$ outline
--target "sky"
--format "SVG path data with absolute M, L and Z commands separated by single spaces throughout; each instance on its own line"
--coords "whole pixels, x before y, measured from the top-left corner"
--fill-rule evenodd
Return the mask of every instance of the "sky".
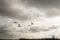
M 38 29 L 41 25 L 42 29 L 41 30 L 43 31 L 42 29 L 44 29 L 47 28 L 47 30 L 51 27 L 52 27 L 52 25 L 57 26 L 60 25 L 59 19 L 60 20 L 60 0 L 0 0 L 0 21 L 1 23 L 0 23 L 0 28 L 1 28 L 0 32 L 2 32 L 3 34 L 1 34 L 2 37 L 0 37 L 0 38 L 5 38 L 2 36 L 4 34 L 6 36 L 4 33 L 5 33 L 5 28 L 10 29 L 10 27 L 12 27 L 11 30 L 9 30 L 10 31 L 13 30 L 12 28 L 14 28 L 14 29 L 19 29 L 20 30 L 21 29 L 21 32 L 26 32 L 27 31 L 28 32 L 30 33 L 32 31 L 32 32 L 39 32 L 39 29 Z M 22 33 L 21 35 L 19 34 L 20 36 L 17 35 L 19 32 L 16 32 L 16 34 L 14 34 L 13 32 L 11 32 L 12 34 L 16 35 L 16 37 L 15 36 L 12 36 L 12 38 L 15 37 L 15 38 L 23 37 L 24 36 L 24 37 L 28 37 L 30 35 L 26 34 L 27 36 L 25 36 L 25 34 L 23 35 Z M 27 25 L 31 25 L 31 21 L 33 21 L 34 24 L 33 26 L 27 27 Z M 17 25 L 20 24 L 23 26 L 20 28 L 20 29 L 19 28 Z M 34 39 L 37 36 L 41 35 L 39 33 L 36 34 L 36 36 L 34 36 Z M 18 20 L 19 23 L 15 24 L 13 22 Z M 9 36 L 9 39 L 11 37 L 9 32 L 7 33 L 8 35 L 7 37 Z M 52 30 L 52 31 L 49 31 L 48 35 L 47 36 L 49 35 L 50 32 L 54 31 Z M 36 28 L 34 28 L 34 26 L 37 27 L 37 29 Z M 26 28 L 26 31 L 25 30 L 24 28 Z M 14 30 L 14 32 L 17 30 Z M 42 37 L 45 37 L 44 35 Z M 30 36 L 30 39 L 32 36 Z M 16 26 L 18 27 L 16 28 Z M 22 29 L 24 29 L 24 31 Z M 39 35 L 37 35 L 37 34 L 39 34 Z M 44 32 L 47 33 L 47 32 Z M 30 34 L 33 35 L 33 34 Z M 48 26 L 50 26 L 48 27 Z M 21 29 L 21 28 L 23 28 Z M 37 30 L 35 31 L 35 30 Z M 17 36 L 19 36 L 17 37 Z M 13 25 L 12 24 L 13 24 Z M 47 24 L 48 24 L 48 25 Z M 12 25 L 12 26 L 11 25 Z M 15 26 L 15 27 L 14 26 Z M 26 27 L 25 26 L 26 26 Z M 43 26 L 43 27 L 42 26 Z M 44 27 L 45 26 L 45 27 Z M 44 27 L 44 28 L 43 28 Z M 30 28 L 30 29 L 29 28 Z M 31 28 L 32 28 L 32 29 Z M 2 29 L 3 29 L 3 30 Z M 2 31 L 1 30 L 2 30 Z M 35 34 L 35 33 L 34 34 Z M 41 33 L 42 34 L 42 33 Z M 43 34 L 44 34 L 44 33 Z
M 2 0 L 0 2 L 0 7 L 1 5 L 0 10 L 0 14 L 4 16 L 12 17 L 13 18 L 17 18 L 21 20 L 31 19 L 32 17 L 32 19 L 36 16 L 32 16 L 35 15 L 33 14 L 37 12 L 33 12 L 29 13 L 31 10 L 35 11 L 36 10 L 38 10 L 45 13 L 42 13 L 44 15 L 45 14 L 46 17 L 53 17 L 59 15 L 60 15 L 60 11 L 59 13 L 60 7 L 60 0 L 4 0 L 6 1 Z M 40 12 L 37 13 L 40 14 Z M 36 9 L 34 9 L 34 8 L 35 8 Z

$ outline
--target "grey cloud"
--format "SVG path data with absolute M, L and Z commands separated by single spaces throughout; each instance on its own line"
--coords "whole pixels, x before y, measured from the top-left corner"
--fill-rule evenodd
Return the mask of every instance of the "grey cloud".
M 60 9 L 48 9 L 46 13 L 47 18 L 48 17 L 51 17 L 60 16 Z
M 30 27 L 30 31 L 35 32 L 39 32 L 40 30 L 40 28 L 35 26 L 36 27 L 32 26 L 34 27 Z
M 8 30 L 6 28 L 8 27 L 4 25 L 0 25 L 0 39 L 9 38 L 13 37 L 9 32 L 8 34 Z
M 2 15 L 2 16 L 7 16 L 12 18 L 20 19 L 20 20 L 28 20 L 28 19 L 33 19 L 34 17 L 30 15 L 31 13 L 27 14 L 27 12 L 24 12 L 24 8 L 23 9 L 21 9 L 21 6 L 25 7 L 27 10 L 28 8 L 35 7 L 38 9 L 38 8 L 42 10 L 45 10 L 41 12 L 47 11 L 46 15 L 48 16 L 49 15 L 53 13 L 58 13 L 52 10 L 52 11 L 50 11 L 48 12 L 48 10 L 50 10 L 50 8 L 58 8 L 59 9 L 60 8 L 60 0 L 0 0 L 0 15 Z M 14 7 L 11 7 L 11 6 L 14 6 Z M 16 7 L 16 8 L 13 8 Z M 18 6 L 20 6 L 18 7 Z M 14 5 L 15 5 L 15 6 Z M 49 9 L 48 8 L 49 8 Z M 54 14 L 53 15 L 54 15 Z
M 11 19 L 5 17 L 5 18 L 1 16 L 0 19 L 0 39 L 11 39 L 16 37 L 17 38 L 15 34 L 16 32 L 17 34 L 16 30 L 14 30 L 15 27 L 13 29 L 13 25 L 12 25 L 15 20 L 14 21 Z M 16 28 L 17 26 L 15 24 Z
M 8 16 L 9 17 L 18 19 L 17 18 L 21 20 L 27 20 L 27 19 L 31 19 L 33 16 L 30 16 L 30 13 L 29 14 L 25 14 L 27 11 L 25 13 L 23 12 L 24 9 L 21 9 L 19 8 L 20 6 L 26 7 L 27 9 L 31 7 L 33 7 L 33 8 L 36 7 L 37 9 L 39 8 L 39 9 L 44 10 L 43 12 L 46 11 L 46 15 L 47 17 L 52 17 L 52 16 L 60 15 L 60 12 L 59 12 L 60 9 L 59 8 L 60 8 L 60 0 L 0 0 L 0 15 L 2 15 L 2 16 Z M 6 26 L 3 25 L 3 26 L 0 26 L 0 33 L 6 33 L 7 31 L 6 31 Z M 33 27 L 33 28 L 30 29 L 30 31 L 32 31 L 32 32 L 39 32 L 40 31 L 40 29 L 36 27 L 36 28 Z M 0 36 L 0 38 L 4 38 L 7 35 L 8 37 L 11 37 L 12 35 L 10 36 L 9 32 L 8 34 L 6 34 L 6 35 L 5 34 Z M 53 10 L 52 8 L 57 8 Z M 13 5 L 14 7 L 11 7 Z M 16 6 L 17 8 L 14 8 Z M 17 5 L 16 5 L 17 2 Z M 56 10 L 58 10 L 56 11 Z M 15 5 L 15 6 L 14 5 Z M 19 7 L 18 7 L 19 6 Z M 39 15 L 40 16 L 40 15 Z M 37 29 L 36 29 L 37 28 Z M 14 34 L 14 33 L 13 33 Z M 5 36 L 4 36 L 5 35 Z M 2 37 L 1 37 L 2 36 Z M 4 36 L 4 37 L 3 36 Z
M 6 29 L 5 25 L 1 26 L 0 24 L 0 33 L 6 33 Z
M 60 10 L 59 12 L 60 8 L 60 0 L 22 0 L 23 3 L 28 6 L 32 7 L 36 7 L 37 9 L 41 8 L 39 9 L 44 10 L 43 13 L 45 10 L 46 14 L 47 17 L 52 17 L 59 16 L 60 14 Z M 55 10 L 54 10 L 51 8 L 55 8 Z M 59 11 L 56 11 L 57 10 Z
M 18 8 L 14 8 L 15 6 L 13 8 L 10 6 L 15 5 L 18 7 L 16 4 L 17 2 L 16 0 L 1 0 L 3 1 L 0 0 L 0 15 L 5 16 L 7 16 L 13 18 L 17 18 L 21 20 L 29 19 L 29 15 L 25 15 L 22 10 L 21 10 Z M 20 7 L 20 4 L 18 3 L 19 5 Z M 15 3 L 15 4 L 14 5 L 14 3 Z
M 52 7 L 56 6 L 56 7 L 60 5 L 60 0 L 22 0 L 22 2 L 28 5 L 32 6 L 43 7 Z

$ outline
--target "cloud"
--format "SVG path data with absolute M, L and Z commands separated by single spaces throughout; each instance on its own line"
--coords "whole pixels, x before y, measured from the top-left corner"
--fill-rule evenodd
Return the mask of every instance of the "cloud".
M 43 14 L 46 14 L 47 17 L 52 17 L 59 16 L 60 14 L 60 10 L 59 12 L 60 8 L 60 0 L 20 0 L 27 6 L 32 7 L 36 7 L 38 9 L 42 10 L 42 12 L 46 12 Z
M 23 20 L 33 18 L 33 16 L 32 18 L 30 14 L 27 14 L 27 11 L 24 10 L 26 10 L 24 5 L 23 7 L 21 3 L 20 5 L 17 1 L 18 0 L 12 0 L 8 1 L 10 0 L 4 0 L 6 1 L 2 0 L 0 3 L 0 7 L 1 5 L 0 10 L 0 14 L 3 16 L 7 16 L 13 18 L 17 18 L 21 20 Z
M 41 14 L 44 14 L 42 16 L 45 14 L 46 16 L 49 16 L 49 15 L 51 16 L 50 14 L 54 14 L 52 16 L 58 13 L 57 12 L 55 12 L 55 10 L 53 10 L 52 8 L 56 8 L 58 10 L 60 8 L 60 0 L 0 0 L 0 15 L 2 15 L 2 16 L 7 16 L 12 18 L 15 18 L 15 19 L 20 19 L 20 20 L 30 20 L 30 19 L 33 19 L 36 18 L 36 16 L 38 14 L 38 16 L 40 16 L 41 17 Z M 34 13 L 36 13 L 36 15 Z M 37 10 L 37 9 L 39 9 Z M 39 11 L 41 11 L 39 12 Z M 35 8 L 35 9 L 34 9 Z M 32 11 L 31 11 L 32 10 Z M 36 10 L 36 11 L 35 10 Z M 34 11 L 35 11 L 35 12 Z M 36 13 L 37 12 L 37 13 Z M 41 12 L 42 12 L 42 13 Z M 44 13 L 43 13 L 44 12 Z M 39 15 L 40 14 L 40 15 Z
M 56 8 L 51 8 L 46 11 L 46 15 L 48 18 L 57 17 L 55 16 L 60 16 L 60 9 Z
M 19 19 L 20 20 L 23 21 L 23 24 L 25 20 L 27 21 L 27 20 L 33 19 L 38 17 L 44 20 L 42 23 L 39 18 L 39 20 L 40 23 L 45 25 L 46 24 L 46 25 L 51 22 L 52 24 L 58 22 L 58 24 L 60 23 L 58 22 L 59 21 L 60 11 L 59 11 L 60 10 L 60 0 L 0 0 L 0 16 L 4 16 L 4 17 L 6 16 L 14 19 Z M 22 36 L 18 35 L 18 32 L 16 32 L 16 34 L 15 34 L 15 30 L 13 30 L 13 28 L 10 30 L 9 28 L 13 26 L 9 25 L 12 21 L 10 21 L 7 19 L 7 21 L 5 21 L 5 19 L 4 19 L 4 22 L 1 22 L 1 24 L 0 24 L 0 28 L 2 28 L 0 29 L 0 33 L 3 33 L 4 35 L 2 35 L 2 37 L 0 37 L 0 38 L 4 38 L 6 36 L 4 33 L 7 33 L 8 35 L 7 36 L 11 37 L 10 35 L 12 34 L 12 35 L 16 35 L 16 38 L 17 38 L 17 36 L 22 37 Z M 39 31 L 38 28 L 35 30 L 35 28 L 31 29 L 30 31 L 35 32 Z M 50 19 L 50 17 L 55 17 L 55 16 L 58 16 L 57 18 L 58 18 L 58 21 L 54 19 L 52 20 L 52 18 Z M 9 29 L 8 31 L 14 31 L 14 33 L 13 32 L 11 32 L 11 34 L 10 34 L 10 32 L 8 34 L 7 31 L 5 31 L 7 27 L 7 29 Z M 15 23 L 14 28 L 16 28 L 17 27 Z M 24 35 L 22 34 L 24 36 L 26 37 L 26 35 L 29 36 L 29 34 Z M 0 21 L 3 21 L 3 19 L 1 20 L 1 18 L 0 18 Z M 5 24 L 5 25 L 3 25 L 1 26 L 1 24 Z M 23 30 L 20 30 L 24 32 L 25 30 L 24 31 Z M 7 21 L 9 21 L 9 23 Z M 48 16 L 48 19 L 47 19 Z M 24 24 L 25 25 L 26 23 Z M 14 36 L 11 36 L 14 37 Z M 15 21 L 13 20 L 13 21 Z M 45 21 L 45 20 L 47 20 Z M 36 23 L 36 24 L 38 24 Z M 19 29 L 17 28 L 17 29 Z M 34 35 L 36 35 L 34 34 Z M 43 18 L 44 17 L 44 18 Z M 46 17 L 46 18 L 45 18 Z M 55 21 L 54 20 L 55 20 Z M 34 21 L 35 22 L 35 21 Z M 36 21 L 37 22 L 37 21 Z M 6 24 L 5 23 L 6 23 Z M 46 24 L 47 23 L 47 24 Z M 39 25 L 40 25 L 40 24 Z M 7 25 L 8 25 L 8 26 Z M 16 27 L 15 27 L 16 26 Z M 28 30 L 29 31 L 29 30 Z M 19 33 L 20 34 L 20 33 Z M 39 33 L 40 34 L 40 33 Z M 5 36 L 4 35 L 5 35 Z M 38 35 L 39 36 L 39 35 Z M 3 36 L 4 36 L 4 37 Z
M 60 0 L 21 0 L 21 1 L 29 6 L 29 5 L 32 6 L 43 7 L 54 7 L 59 6 L 60 2 Z
M 41 4 L 42 8 L 45 8 L 45 6 L 48 4 L 49 5 L 50 4 L 49 1 L 46 0 L 46 1 L 42 1 L 42 0 L 39 1 L 37 0 L 34 1 L 34 0 L 32 0 L 30 1 L 30 0 L 25 0 L 25 1 L 24 0 L 3 0 L 0 2 L 0 6 L 2 6 L 0 7 L 0 13 L 2 16 L 7 16 L 12 18 L 20 19 L 20 20 L 29 20 L 29 19 L 33 19 L 36 18 L 37 13 L 41 17 L 41 14 L 43 14 L 42 16 L 45 15 L 42 13 L 45 12 L 41 9 L 41 7 L 39 6 L 39 4 Z M 40 10 L 37 8 L 38 6 L 40 7 Z M 28 4 L 25 4 L 25 3 L 28 3 Z M 47 3 L 46 2 L 47 1 Z M 37 7 L 36 6 L 37 5 Z M 36 12 L 36 11 L 38 11 Z M 39 12 L 39 11 L 41 11 Z M 35 14 L 36 13 L 36 15 Z M 36 5 L 35 5 L 36 4 Z M 38 5 L 37 4 L 38 4 Z M 30 6 L 29 5 L 30 5 Z M 44 6 L 44 7 L 43 7 Z M 45 9 L 44 9 L 45 10 Z
M 17 20 L 13 20 L 13 19 L 6 17 L 2 17 L 1 15 L 0 20 L 0 39 L 10 39 L 19 38 L 16 36 L 18 36 L 17 32 L 18 33 L 16 30 L 18 29 L 18 23 L 14 24 L 15 21 L 17 21 Z

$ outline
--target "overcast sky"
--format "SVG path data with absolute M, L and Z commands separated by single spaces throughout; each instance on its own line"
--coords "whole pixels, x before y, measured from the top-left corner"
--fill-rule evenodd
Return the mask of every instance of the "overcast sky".
M 35 14 L 40 14 L 41 17 L 41 14 L 44 14 L 42 16 L 45 15 L 46 17 L 53 17 L 58 15 L 60 15 L 60 0 L 0 0 L 0 14 L 4 16 L 7 16 L 12 18 L 17 18 L 21 20 L 27 20 L 27 19 L 32 19 L 35 18 L 36 15 Z M 33 10 L 31 11 L 31 10 Z M 37 12 L 36 12 L 37 11 Z M 41 13 L 42 12 L 42 13 Z
M 47 24 L 47 23 L 57 24 L 58 25 L 59 24 L 60 25 L 59 19 L 60 20 L 60 0 L 0 0 L 0 17 L 2 17 L 0 18 L 1 24 L 0 25 L 3 25 L 0 27 L 1 29 L 0 31 L 1 33 L 5 33 L 4 29 L 6 28 L 4 26 L 6 26 L 7 27 L 7 25 L 10 25 L 12 23 L 13 24 L 14 20 L 11 20 L 12 19 L 20 20 L 20 21 L 24 22 L 24 21 L 27 21 L 28 22 L 27 20 L 31 20 L 31 19 L 33 20 L 38 18 L 39 21 L 37 21 L 43 24 L 44 23 L 45 24 L 46 23 Z M 40 19 L 44 20 L 43 22 L 40 21 Z M 26 22 L 25 23 L 24 25 L 26 24 Z M 7 18 L 5 18 L 6 16 Z M 16 26 L 16 24 L 14 24 Z M 58 16 L 56 17 L 56 16 Z M 45 21 L 45 20 L 47 20 Z M 33 31 L 35 31 L 33 30 Z M 8 34 L 9 35 L 9 33 Z M 4 38 L 3 36 L 2 36 Z M 5 19 L 4 18 L 5 18 Z M 5 20 L 6 19 L 6 20 Z M 57 20 L 58 20 L 58 21 Z M 10 23 L 10 24 L 9 23 Z M 28 24 L 28 23 L 27 23 Z M 5 25 L 6 24 L 6 25 Z M 36 24 L 37 25 L 37 24 Z M 40 25 L 40 24 L 39 24 Z M 2 26 L 3 26 L 3 27 Z M 10 26 L 9 26 L 10 27 Z M 2 29 L 3 29 L 3 30 Z M 2 31 L 1 31 L 2 30 Z M 16 33 L 17 34 L 17 33 Z M 9 37 L 10 37 L 10 36 Z M 1 38 L 1 37 L 0 38 Z

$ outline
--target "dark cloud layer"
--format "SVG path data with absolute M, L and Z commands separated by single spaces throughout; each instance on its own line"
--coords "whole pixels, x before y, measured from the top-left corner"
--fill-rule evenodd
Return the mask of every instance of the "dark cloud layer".
M 58 7 L 60 4 L 60 0 L 22 0 L 23 3 L 31 6 L 43 7 L 45 8 L 46 7 Z
M 53 10 L 51 11 L 50 7 L 51 8 L 55 8 L 59 9 L 60 7 L 60 0 L 0 0 L 0 15 L 7 16 L 13 18 L 17 18 L 21 20 L 31 19 L 32 18 L 29 14 L 31 13 L 27 14 L 25 14 L 25 11 L 23 14 L 23 10 L 25 9 L 20 10 L 22 9 L 19 9 L 17 5 L 22 6 L 22 4 L 24 8 L 25 6 L 28 7 L 36 7 L 38 9 L 39 8 L 45 10 L 42 12 L 46 11 L 47 13 L 46 12 L 47 15 L 45 16 L 51 16 L 51 14 L 53 14 L 52 16 L 53 16 L 58 13 Z M 16 8 L 10 6 L 14 5 L 18 8 Z M 48 11 L 49 9 L 49 13 Z M 56 13 L 54 14 L 52 13 Z M 59 12 L 58 14 L 60 14 Z M 21 7 L 20 6 L 20 8 L 21 8 Z
M 13 4 L 18 2 L 15 0 L 9 0 L 11 1 L 7 0 L 0 0 L 0 14 L 4 16 L 7 16 L 13 18 L 19 18 L 24 19 L 24 17 L 28 16 L 26 15 L 25 15 L 21 12 L 22 11 L 17 8 L 17 10 L 15 7 L 15 9 L 11 7 L 12 5 Z M 13 1 L 14 1 L 14 2 L 13 3 Z M 15 3 L 15 1 L 16 1 L 16 2 Z
M 43 13 L 45 10 L 46 14 L 47 17 L 51 17 L 60 16 L 60 11 L 59 13 L 60 7 L 60 0 L 22 0 L 22 2 L 26 5 L 31 7 L 35 7 L 39 9 L 39 8 L 44 10 Z

